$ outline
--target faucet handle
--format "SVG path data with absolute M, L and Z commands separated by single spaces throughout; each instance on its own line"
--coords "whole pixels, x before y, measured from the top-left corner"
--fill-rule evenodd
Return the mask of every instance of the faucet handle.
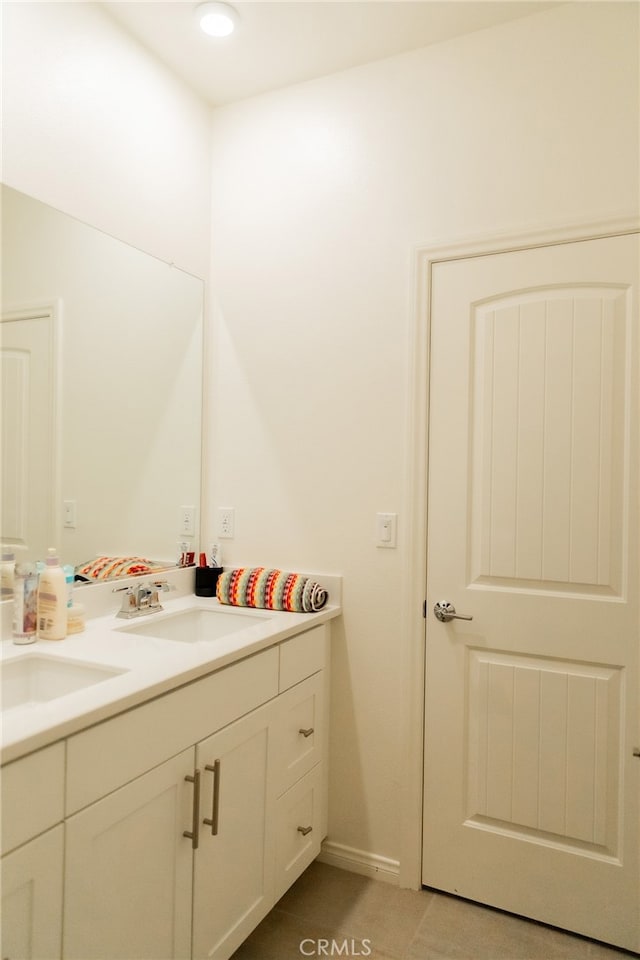
M 123 592 L 123 595 L 121 608 L 116 617 L 129 618 L 136 613 L 137 607 L 137 600 L 131 585 L 121 587 L 113 588 L 111 592 Z
M 176 589 L 176 588 L 173 584 L 169 584 L 167 580 L 154 580 L 150 582 L 152 586 L 165 592 L 172 591 Z
M 158 595 L 158 591 L 167 592 L 171 590 L 175 590 L 174 586 L 170 584 L 165 580 L 153 580 L 146 586 L 149 592 L 148 597 L 148 607 L 150 611 L 158 612 L 163 609 L 159 601 Z

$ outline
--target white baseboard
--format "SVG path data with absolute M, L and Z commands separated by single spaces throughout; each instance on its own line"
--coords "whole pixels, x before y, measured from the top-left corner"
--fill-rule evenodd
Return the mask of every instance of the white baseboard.
M 399 885 L 399 861 L 394 860 L 330 841 L 325 840 L 322 845 L 321 852 L 317 859 L 321 862 L 358 874 L 366 876 L 392 884 Z

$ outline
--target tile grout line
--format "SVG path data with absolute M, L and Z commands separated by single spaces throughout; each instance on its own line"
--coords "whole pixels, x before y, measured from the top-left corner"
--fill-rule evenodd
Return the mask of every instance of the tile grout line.
M 390 960 L 403 960 L 423 925 L 424 920 L 432 905 L 434 898 L 432 894 L 426 898 L 424 910 L 416 924 L 414 933 L 409 942 L 401 954 L 396 954 L 394 950 L 383 950 L 383 955 Z M 373 956 L 376 956 L 376 944 L 371 938 L 358 935 L 347 930 L 340 929 L 339 938 L 336 932 L 335 924 L 327 924 L 327 936 L 337 936 L 341 943 L 345 940 L 360 943 L 369 940 L 373 949 Z M 322 929 L 323 924 L 308 916 L 278 907 L 274 907 L 272 912 L 278 914 L 283 918 L 291 919 L 300 923 L 308 923 L 315 929 Z M 371 883 L 377 883 L 373 879 Z
M 286 917 L 303 923 L 307 923 L 314 928 L 322 928 L 323 924 L 307 916 L 275 907 L 271 912 L 280 914 L 282 917 Z M 340 935 L 340 939 L 354 940 L 361 943 L 364 938 L 347 932 L 341 931 Z M 329 934 L 333 935 L 335 931 L 334 925 L 327 924 Z
M 411 950 L 419 935 L 428 916 L 437 900 L 437 894 L 432 891 L 428 891 L 429 894 L 425 909 L 421 919 L 413 935 L 402 956 L 401 960 L 411 960 L 410 955 Z

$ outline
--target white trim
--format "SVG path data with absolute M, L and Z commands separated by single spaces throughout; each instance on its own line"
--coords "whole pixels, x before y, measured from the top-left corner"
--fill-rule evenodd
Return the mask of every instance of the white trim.
M 407 745 L 400 800 L 400 850 L 399 883 L 401 887 L 421 888 L 422 817 L 423 813 L 425 619 L 421 616 L 426 589 L 426 554 L 427 532 L 426 492 L 428 473 L 428 427 L 430 315 L 432 265 L 438 262 L 484 256 L 563 243 L 624 235 L 640 231 L 640 217 L 635 215 L 544 227 L 533 226 L 523 231 L 418 244 L 413 249 L 412 273 L 413 299 L 408 342 L 410 353 L 409 361 L 407 495 L 407 525 L 409 540 L 404 581 L 402 636 L 406 638 L 404 662 L 405 696 L 403 742 Z
M 321 852 L 318 857 L 318 861 L 361 875 L 384 881 L 397 886 L 399 873 L 399 861 L 388 858 L 340 844 L 325 840 L 322 845 Z
M 467 238 L 437 241 L 427 244 L 418 244 L 413 248 L 416 259 L 419 263 L 423 258 L 430 263 L 476 257 L 576 241 L 584 241 L 601 238 L 631 234 L 640 231 L 640 216 L 613 217 L 597 221 L 577 222 L 552 226 L 532 226 L 516 232 L 501 232 L 487 236 L 472 235 Z
M 419 889 L 421 885 L 422 867 L 421 857 L 422 841 L 424 710 L 425 622 L 422 613 L 426 584 L 426 498 L 424 494 L 427 482 L 429 356 L 430 341 L 428 301 L 429 291 L 421 258 L 425 250 L 419 246 L 414 253 L 412 269 L 413 303 L 409 343 L 406 447 L 407 455 L 406 469 L 407 539 L 406 566 L 402 576 L 403 592 L 401 603 L 402 616 L 400 634 L 404 638 L 403 657 L 402 722 L 404 728 L 401 742 L 404 746 L 400 795 L 400 886 Z
M 62 503 L 61 499 L 62 481 L 62 430 L 63 424 L 62 411 L 63 355 L 62 302 L 60 298 L 52 297 L 44 300 L 37 300 L 18 306 L 11 306 L 3 310 L 0 316 L 0 322 L 12 322 L 33 319 L 47 319 L 51 321 L 52 339 L 51 355 L 52 377 L 52 391 L 50 415 L 51 428 L 54 442 L 50 467 L 51 486 L 50 491 L 50 509 L 51 527 L 47 533 L 47 542 L 59 545 L 62 531 Z

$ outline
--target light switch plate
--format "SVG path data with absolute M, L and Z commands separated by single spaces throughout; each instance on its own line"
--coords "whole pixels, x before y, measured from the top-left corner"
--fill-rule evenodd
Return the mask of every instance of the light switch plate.
M 70 529 L 75 529 L 77 520 L 76 517 L 76 500 L 65 500 L 63 503 L 63 527 Z
M 397 513 L 378 513 L 376 516 L 376 546 L 384 548 L 395 548 L 397 545 Z

